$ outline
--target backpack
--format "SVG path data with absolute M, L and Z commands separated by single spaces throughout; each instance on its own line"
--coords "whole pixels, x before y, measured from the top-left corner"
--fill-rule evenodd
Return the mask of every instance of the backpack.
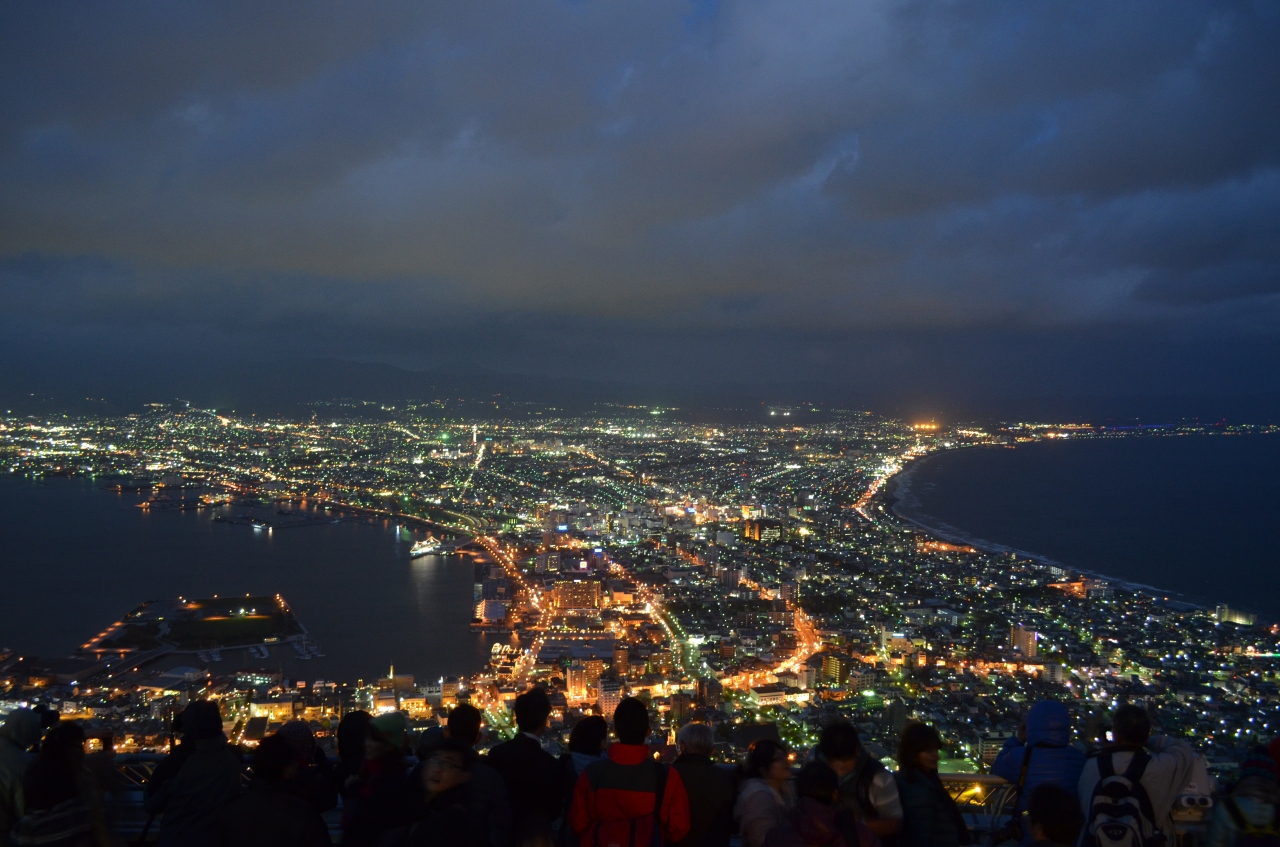
M 1237 834 L 1234 843 L 1237 847 L 1280 847 L 1280 807 L 1278 807 L 1269 824 L 1261 828 L 1255 827 L 1246 819 L 1236 803 L 1235 798 L 1228 797 L 1224 804 L 1227 811 L 1237 829 Z
M 1145 751 L 1136 750 L 1124 773 L 1116 774 L 1114 767 L 1113 752 L 1098 755 L 1099 780 L 1094 789 L 1087 812 L 1083 843 L 1087 847 L 1164 847 L 1166 839 L 1157 826 L 1149 796 L 1141 784 L 1141 779 L 1151 759 Z
M 661 847 L 665 840 L 663 835 L 661 815 L 670 770 L 667 765 L 650 760 L 639 765 L 619 765 L 608 758 L 590 764 L 585 772 L 588 776 L 593 791 L 643 791 L 655 795 L 651 818 L 646 816 L 595 822 L 592 842 L 597 845 L 617 844 L 629 847 Z M 639 824 L 647 818 L 650 822 L 650 836 L 647 843 L 639 839 Z M 639 787 L 648 781 L 638 771 L 649 770 L 653 781 L 643 788 Z
M 855 766 L 855 771 L 852 777 L 854 782 L 854 796 L 863 818 L 872 819 L 880 817 L 870 795 L 872 783 L 879 773 L 888 769 L 873 757 L 865 753 L 860 755 Z
M 872 783 L 881 772 L 888 772 L 887 768 L 879 761 L 865 752 L 861 752 L 851 778 L 853 782 L 853 794 L 859 818 L 865 821 L 880 818 L 879 812 L 871 798 Z M 885 835 L 878 838 L 882 847 L 897 847 L 898 835 Z

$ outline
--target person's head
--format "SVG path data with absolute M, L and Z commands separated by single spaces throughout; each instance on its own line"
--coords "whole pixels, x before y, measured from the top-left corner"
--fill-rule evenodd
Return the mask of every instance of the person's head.
M 308 722 L 298 719 L 285 722 L 279 729 L 276 734 L 286 741 L 296 760 L 300 763 L 307 763 L 311 761 L 314 753 L 315 745 L 314 735 Z
M 759 739 L 749 747 L 744 766 L 747 777 L 759 778 L 778 785 L 785 783 L 790 777 L 789 751 L 784 745 L 771 739 Z
M 365 743 L 368 733 L 368 726 L 372 716 L 364 711 L 358 710 L 346 713 L 340 720 L 336 734 L 339 757 L 348 764 L 357 763 L 364 758 L 365 751 Z
M 1054 700 L 1043 700 L 1032 705 L 1028 711 L 1023 725 L 1022 740 L 1028 745 L 1045 744 L 1064 746 L 1071 742 L 1071 720 L 1069 711 L 1064 703 Z
M 468 780 L 475 755 L 470 746 L 464 742 L 453 738 L 447 738 L 430 751 L 422 769 L 423 786 L 428 796 L 433 797 L 460 785 Z
M 221 736 L 223 731 L 219 705 L 216 701 L 194 700 L 174 720 L 174 731 L 181 733 L 183 741 L 197 741 Z
M 571 732 L 568 746 L 570 752 L 594 756 L 599 754 L 603 748 L 608 736 L 608 724 L 602 716 L 592 715 L 584 718 L 575 725 Z
M 1033 840 L 1067 844 L 1074 844 L 1083 825 L 1083 820 L 1077 796 L 1056 784 L 1046 783 L 1037 786 L 1029 795 L 1027 810 L 1028 827 Z
M 796 780 L 796 795 L 803 798 L 807 797 L 826 805 L 834 804 L 838 795 L 839 777 L 833 768 L 824 762 L 815 760 L 806 764 L 800 771 Z
M 455 706 L 449 713 L 447 720 L 447 732 L 448 738 L 461 742 L 469 747 L 473 747 L 479 740 L 482 720 L 481 712 L 476 707 L 466 703 L 462 703 Z
M 368 723 L 365 745 L 365 756 L 369 759 L 377 759 L 393 755 L 398 755 L 403 752 L 408 728 L 407 719 L 403 712 L 394 711 L 384 713 L 372 718 Z
M 8 714 L 0 731 L 0 737 L 6 738 L 20 750 L 26 750 L 36 743 L 40 738 L 42 728 L 41 715 L 33 710 L 25 708 L 19 708 L 13 710 Z
M 857 730 L 851 723 L 842 720 L 828 725 L 822 732 L 818 748 L 822 757 L 838 776 L 842 777 L 852 772 L 856 764 L 861 747 Z
M 34 811 L 49 809 L 61 803 L 79 796 L 79 776 L 83 770 L 85 734 L 78 724 L 67 721 L 60 721 L 49 729 L 42 742 L 40 752 L 23 774 L 23 788 L 27 810 Z
M 1267 750 L 1259 747 L 1252 752 L 1241 764 L 1239 779 L 1231 792 L 1233 797 L 1249 797 L 1262 802 L 1274 805 L 1280 802 L 1280 767 Z
M 644 744 L 649 734 L 649 717 L 647 708 L 641 700 L 629 697 L 623 699 L 616 708 L 614 714 L 614 729 L 620 742 L 624 744 Z
M 937 772 L 941 742 L 940 736 L 933 727 L 922 723 L 912 723 L 904 728 L 898 747 L 898 763 L 901 771 L 922 771 L 928 773 Z
M 49 729 L 41 742 L 40 757 L 52 761 L 57 762 L 72 770 L 78 771 L 83 764 L 85 757 L 84 745 L 86 736 L 79 724 L 71 721 L 61 721 Z
M 1112 732 L 1113 740 L 1118 744 L 1141 746 L 1145 745 L 1150 737 L 1151 729 L 1150 719 L 1146 711 L 1137 705 L 1125 704 L 1117 708 L 1112 719 Z
M 284 782 L 296 775 L 299 769 L 297 753 L 293 743 L 278 731 L 262 739 L 254 751 L 252 770 L 255 777 L 265 782 L 273 784 Z
M 549 698 L 545 690 L 540 687 L 533 687 L 523 693 L 516 698 L 514 704 L 514 713 L 519 731 L 539 735 L 545 730 L 551 711 L 551 706 Z
M 704 723 L 689 723 L 680 729 L 677 735 L 677 743 L 681 754 L 700 755 L 710 755 L 714 749 L 715 742 L 713 732 L 710 726 Z

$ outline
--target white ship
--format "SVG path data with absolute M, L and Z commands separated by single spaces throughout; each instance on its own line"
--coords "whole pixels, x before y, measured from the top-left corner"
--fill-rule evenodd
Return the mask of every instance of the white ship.
M 418 557 L 436 553 L 440 551 L 442 546 L 440 541 L 432 536 L 428 536 L 428 538 L 413 545 L 410 551 L 411 557 Z

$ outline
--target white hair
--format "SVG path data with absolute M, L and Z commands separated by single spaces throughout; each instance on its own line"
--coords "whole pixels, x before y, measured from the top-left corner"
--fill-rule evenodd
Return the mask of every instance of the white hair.
M 714 748 L 714 738 L 710 725 L 703 723 L 689 723 L 680 729 L 677 735 L 677 741 L 683 751 L 696 754 L 710 754 Z

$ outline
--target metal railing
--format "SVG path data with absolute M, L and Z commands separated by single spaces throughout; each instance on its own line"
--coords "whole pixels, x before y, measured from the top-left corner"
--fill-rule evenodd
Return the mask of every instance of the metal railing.
M 1015 802 L 1015 786 L 1000 777 L 991 775 L 942 773 L 939 776 L 945 789 L 956 803 L 972 833 L 977 836 L 976 841 L 987 843 L 991 835 L 1010 822 Z

